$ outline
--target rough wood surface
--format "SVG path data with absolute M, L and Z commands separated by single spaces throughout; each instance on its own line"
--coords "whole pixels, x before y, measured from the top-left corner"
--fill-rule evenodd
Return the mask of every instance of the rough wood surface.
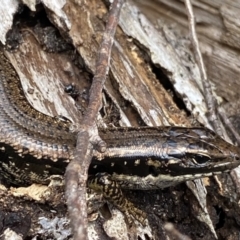
M 197 25 L 196 26 L 202 52 L 207 70 L 208 76 L 216 88 L 217 95 L 223 98 L 223 101 L 234 102 L 239 98 L 239 74 L 240 70 L 239 65 L 240 56 L 239 52 L 240 46 L 238 41 L 240 32 L 239 23 L 239 19 L 240 3 L 237 1 L 228 1 L 224 0 L 218 1 L 192 0 Z M 171 1 L 164 0 L 146 1 L 134 1 L 140 8 L 143 13 L 155 24 L 160 28 L 169 28 L 174 29 L 174 33 L 178 34 L 178 40 L 183 40 L 187 41 L 188 37 L 188 28 L 187 17 L 184 2 L 171 0 Z
M 175 0 L 137 1 L 127 1 L 122 10 L 113 48 L 110 73 L 105 86 L 103 110 L 99 116 L 102 125 L 124 126 L 139 125 L 175 125 L 188 126 L 193 125 L 192 116 L 204 125 L 209 126 L 198 69 L 194 60 L 188 35 L 187 19 L 183 2 Z M 21 6 L 21 13 L 16 15 L 12 33 L 8 37 L 8 46 L 13 45 L 14 50 L 5 52 L 19 74 L 28 99 L 38 110 L 54 116 L 62 115 L 74 121 L 84 113 L 91 79 L 95 69 L 95 61 L 105 23 L 107 8 L 103 2 L 98 0 L 83 1 L 62 1 L 58 4 L 53 1 L 44 1 L 36 7 L 36 12 L 29 12 L 26 7 Z M 167 235 L 164 229 L 164 222 L 172 222 L 179 231 L 193 239 L 214 239 L 214 233 L 221 239 L 237 239 L 239 228 L 239 211 L 238 200 L 239 196 L 229 175 L 225 173 L 218 182 L 213 179 L 205 179 L 203 190 L 207 187 L 208 193 L 200 203 L 184 183 L 174 188 L 156 191 L 145 192 L 127 191 L 127 196 L 148 214 L 150 224 L 146 228 L 138 227 L 136 235 L 143 239 L 166 239 Z M 218 98 L 223 103 L 235 102 L 239 97 L 238 89 L 239 61 L 239 35 L 238 18 L 240 6 L 238 2 L 223 0 L 221 1 L 193 1 L 197 22 L 197 29 L 202 51 L 210 80 L 214 84 Z M 28 236 L 39 236 L 43 239 L 55 238 L 68 239 L 70 235 L 62 225 L 65 220 L 66 209 L 61 201 L 59 206 L 48 201 L 45 203 L 29 202 L 29 196 L 15 198 L 12 190 L 2 189 L 0 193 L 2 220 L 6 216 L 5 212 L 22 212 L 25 208 L 32 219 L 32 226 Z M 89 225 L 89 239 L 111 239 L 113 232 L 124 239 L 130 238 L 125 224 L 118 216 L 114 208 L 113 215 L 116 219 L 108 225 L 106 219 L 101 215 Z M 76 104 L 63 90 L 63 86 L 74 82 L 80 94 Z M 4 44 L 5 33 L 1 30 L 1 40 Z M 55 235 L 57 228 L 62 235 Z M 2 13 L 11 9 L 1 9 Z M 236 112 L 232 110 L 232 115 L 237 116 Z M 60 219 L 60 228 L 56 219 Z M 49 231 L 46 226 L 52 226 Z M 7 228 L 3 225 L 2 231 Z M 61 200 L 63 195 L 58 195 Z M 31 1 L 31 9 L 34 9 Z

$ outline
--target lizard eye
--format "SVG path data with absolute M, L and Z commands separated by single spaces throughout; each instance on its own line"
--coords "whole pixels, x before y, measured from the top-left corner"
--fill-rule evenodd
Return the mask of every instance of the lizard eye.
M 208 161 L 212 159 L 208 156 L 204 155 L 195 155 L 193 159 L 193 161 L 197 164 L 204 164 L 208 162 Z

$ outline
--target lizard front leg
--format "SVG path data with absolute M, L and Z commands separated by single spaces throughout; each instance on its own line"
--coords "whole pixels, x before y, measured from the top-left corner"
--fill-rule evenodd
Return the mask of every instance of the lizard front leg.
M 106 200 L 113 204 L 115 206 L 122 212 L 123 212 L 130 227 L 131 226 L 132 226 L 134 221 L 133 220 L 135 219 L 143 225 L 145 225 L 146 217 L 146 213 L 134 206 L 134 204 L 125 197 L 117 181 L 112 180 L 110 175 L 106 173 L 99 173 L 94 176 L 89 177 L 88 182 L 88 186 L 96 191 L 101 192 Z

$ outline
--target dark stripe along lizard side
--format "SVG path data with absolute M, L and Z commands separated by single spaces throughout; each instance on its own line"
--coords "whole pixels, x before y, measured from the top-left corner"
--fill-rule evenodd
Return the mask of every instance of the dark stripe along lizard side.
M 131 214 L 140 221 L 144 220 L 144 214 L 136 208 L 122 196 L 121 188 L 146 190 L 163 188 L 175 185 L 181 182 L 229 171 L 239 165 L 239 149 L 223 140 L 213 132 L 205 128 L 161 127 L 144 127 L 142 128 L 123 128 L 99 129 L 99 135 L 107 143 L 107 150 L 103 153 L 94 151 L 91 165 L 89 171 L 89 187 L 102 191 L 106 199 L 112 202 L 130 218 Z M 40 113 L 29 104 L 24 94 L 18 75 L 2 51 L 0 57 L 0 177 L 8 183 L 21 186 L 37 183 L 48 184 L 51 175 L 63 175 L 68 162 L 72 160 L 76 139 L 76 134 L 70 131 L 71 123 Z

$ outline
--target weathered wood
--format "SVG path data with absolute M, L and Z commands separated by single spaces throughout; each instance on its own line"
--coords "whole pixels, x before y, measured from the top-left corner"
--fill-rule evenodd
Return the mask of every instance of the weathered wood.
M 175 125 L 190 126 L 193 120 L 188 117 L 189 112 L 204 125 L 209 127 L 198 68 L 191 50 L 191 45 L 188 35 L 187 18 L 183 2 L 175 0 L 143 1 L 127 1 L 122 11 L 120 22 L 120 26 L 117 30 L 112 56 L 110 73 L 106 83 L 104 96 L 105 102 L 102 117 L 103 125 L 120 125 L 124 126 L 137 125 Z M 8 56 L 19 74 L 25 90 L 32 104 L 41 111 L 54 116 L 63 115 L 75 122 L 85 109 L 88 96 L 88 91 L 95 68 L 96 57 L 105 23 L 107 8 L 102 1 L 96 0 L 88 1 L 67 1 L 65 5 L 61 3 L 57 8 L 55 1 L 42 1 L 47 12 L 41 16 L 48 17 L 66 40 L 74 45 L 69 49 L 62 52 L 46 52 L 42 50 L 47 48 L 40 40 L 45 39 L 47 43 L 55 37 L 48 39 L 45 27 L 41 26 L 37 28 L 27 24 L 23 24 L 24 20 L 21 15 L 17 29 L 21 31 L 21 42 L 18 49 L 13 52 L 8 52 Z M 205 1 L 193 1 L 194 9 L 197 19 L 197 29 L 201 47 L 210 80 L 214 83 L 218 97 L 223 102 L 233 102 L 239 97 L 238 88 L 239 63 L 238 20 L 239 2 L 223 0 Z M 166 234 L 162 225 L 168 221 L 172 221 L 177 229 L 193 239 L 213 239 L 213 234 L 206 225 L 195 218 L 203 213 L 198 202 L 191 192 L 183 185 L 162 191 L 140 192 L 126 192 L 127 196 L 141 208 L 147 212 L 149 217 L 149 226 L 137 228 L 137 235 L 141 237 L 145 234 L 156 239 L 166 239 Z M 215 231 L 220 239 L 230 238 L 235 239 L 239 231 L 239 207 L 237 203 L 238 195 L 235 191 L 234 186 L 229 175 L 223 175 L 220 182 L 222 186 L 217 186 L 213 179 L 208 179 L 203 183 L 208 190 L 207 201 L 208 215 L 211 219 L 213 227 L 220 226 Z M 35 209 L 41 209 L 34 214 L 32 229 L 29 236 L 36 236 L 39 224 L 38 216 L 44 216 L 52 220 L 56 217 L 63 217 L 66 209 L 62 206 L 53 207 L 58 213 L 48 213 L 52 207 L 35 203 L 29 206 L 29 213 L 35 213 Z M 104 226 L 106 219 L 100 216 L 89 228 L 89 236 L 96 234 L 103 239 L 110 239 L 109 227 Z M 74 101 L 63 92 L 63 85 L 74 83 L 81 93 L 77 104 L 82 108 L 77 110 Z M 23 209 L 29 202 L 23 198 L 16 198 L 14 209 Z M 12 193 L 1 190 L 1 203 L 7 202 Z M 110 228 L 116 225 L 123 229 L 124 223 L 114 218 Z M 4 210 L 9 210 L 11 206 L 2 204 Z M 120 236 L 128 238 L 118 229 Z M 56 40 L 62 45 L 59 34 Z M 47 230 L 41 235 L 46 238 Z M 76 50 L 80 55 L 75 55 Z M 224 219 L 225 223 L 221 224 Z
M 207 73 L 209 78 L 215 86 L 217 95 L 223 98 L 223 101 L 234 102 L 239 98 L 239 75 L 240 71 L 239 64 L 240 56 L 239 51 L 240 47 L 239 42 L 239 36 L 240 32 L 239 23 L 239 15 L 240 3 L 237 1 L 217 0 L 215 1 L 196 0 L 192 1 L 196 20 L 196 27 L 201 49 L 207 69 Z M 173 42 L 177 51 L 180 51 L 180 49 L 185 42 L 185 48 L 189 48 L 188 35 L 188 27 L 186 11 L 183 2 L 175 0 L 169 1 L 165 0 L 147 1 L 141 0 L 143 1 L 134 1 L 140 8 L 142 13 L 149 18 L 152 23 L 157 25 L 160 28 L 170 28 L 174 29 L 175 38 L 176 42 Z

